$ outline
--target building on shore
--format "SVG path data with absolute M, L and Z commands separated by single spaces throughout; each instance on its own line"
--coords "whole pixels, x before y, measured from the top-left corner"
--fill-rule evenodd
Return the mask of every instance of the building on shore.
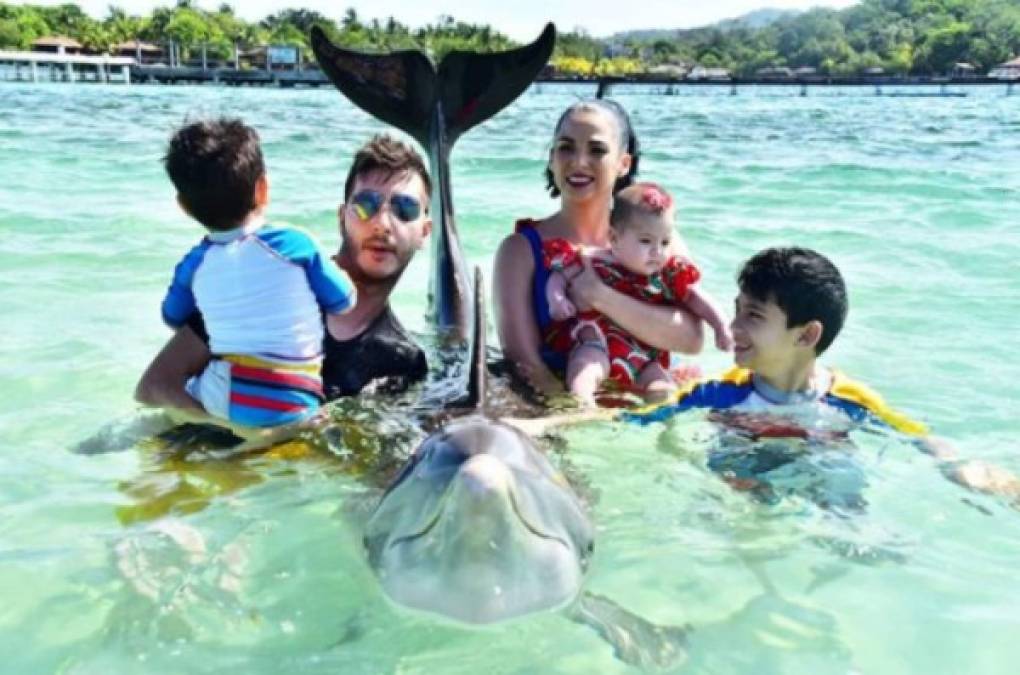
M 758 68 L 755 74 L 759 79 L 768 80 L 790 80 L 793 76 L 793 71 L 787 67 L 767 66 L 769 67 Z
M 696 65 L 687 75 L 687 80 L 723 81 L 730 81 L 732 77 L 729 71 L 725 68 L 707 67 Z
M 989 72 L 988 77 L 992 79 L 1005 80 L 1013 81 L 1014 80 L 1020 80 L 1020 56 L 1004 63 L 998 65 Z
M 129 84 L 131 80 L 131 69 L 135 64 L 135 58 L 101 55 L 95 55 L 60 53 L 44 51 L 10 51 L 0 50 L 0 80 L 20 82 L 75 82 L 118 83 Z
M 657 78 L 681 80 L 687 76 L 691 69 L 690 65 L 673 63 L 667 63 L 654 66 L 648 69 L 647 74 L 653 78 Z
M 246 51 L 241 54 L 241 60 L 251 68 L 268 71 L 300 71 L 311 65 L 304 61 L 299 47 L 290 45 L 264 45 L 255 47 Z
M 136 40 L 130 40 L 114 45 L 111 50 L 111 54 L 115 56 L 134 58 L 138 65 L 147 65 L 159 63 L 166 63 L 167 59 L 166 50 L 156 45 Z
M 77 41 L 69 37 L 63 36 L 46 36 L 34 40 L 31 44 L 31 52 L 50 53 L 62 55 L 75 55 L 82 54 L 84 50 L 83 45 Z
M 977 75 L 977 68 L 972 64 L 965 62 L 956 62 L 950 74 L 950 76 L 955 79 L 974 79 Z

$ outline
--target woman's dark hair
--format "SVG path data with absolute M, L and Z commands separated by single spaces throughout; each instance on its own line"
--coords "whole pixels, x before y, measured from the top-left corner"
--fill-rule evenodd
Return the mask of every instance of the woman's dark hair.
M 615 122 L 618 128 L 620 137 L 619 144 L 632 158 L 630 169 L 627 174 L 617 179 L 613 188 L 614 194 L 631 185 L 638 172 L 638 168 L 640 153 L 640 146 L 628 114 L 622 106 L 614 101 L 606 99 L 590 99 L 576 102 L 567 108 L 561 115 L 556 124 L 554 131 L 554 138 L 557 136 L 565 120 L 575 111 L 587 109 L 594 109 L 602 111 L 609 115 Z M 547 187 L 551 197 L 557 197 L 561 194 L 559 188 L 555 184 L 553 174 L 547 163 L 545 171 Z

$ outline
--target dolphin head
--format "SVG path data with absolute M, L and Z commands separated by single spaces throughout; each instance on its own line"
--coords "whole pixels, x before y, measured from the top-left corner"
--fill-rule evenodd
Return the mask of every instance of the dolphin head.
M 380 501 L 365 530 L 367 557 L 389 597 L 400 604 L 471 624 L 490 623 L 561 606 L 573 600 L 579 592 L 593 547 L 593 529 L 578 499 L 561 476 L 527 436 L 509 426 L 476 415 L 451 423 L 424 441 Z

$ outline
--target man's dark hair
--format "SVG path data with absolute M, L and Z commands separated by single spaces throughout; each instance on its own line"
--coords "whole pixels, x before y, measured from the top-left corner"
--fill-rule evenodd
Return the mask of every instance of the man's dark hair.
M 787 328 L 803 325 L 813 320 L 819 320 L 823 327 L 822 335 L 815 347 L 816 354 L 820 355 L 829 347 L 842 328 L 848 309 L 847 293 L 843 278 L 834 264 L 824 256 L 810 249 L 790 247 L 765 249 L 744 263 L 738 277 L 738 285 L 741 292 L 763 302 L 774 301 L 787 316 Z
M 367 173 L 378 171 L 389 177 L 406 171 L 416 173 L 421 179 L 424 185 L 426 198 L 430 197 L 432 188 L 430 176 L 421 155 L 409 145 L 386 134 L 377 134 L 357 151 L 345 181 L 344 192 L 345 202 L 350 198 L 356 178 Z
M 192 216 L 210 230 L 228 230 L 240 224 L 256 206 L 256 185 L 266 172 L 257 132 L 238 119 L 221 118 L 190 123 L 178 130 L 171 138 L 163 161 L 167 173 L 174 185 L 183 204 Z

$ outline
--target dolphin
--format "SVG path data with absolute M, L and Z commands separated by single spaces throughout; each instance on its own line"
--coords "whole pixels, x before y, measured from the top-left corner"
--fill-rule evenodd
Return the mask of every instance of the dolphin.
M 552 52 L 556 35 L 554 26 L 550 22 L 533 43 L 513 50 L 485 54 L 457 51 L 449 52 L 436 67 L 424 53 L 414 50 L 372 54 L 348 50 L 333 44 L 319 27 L 312 27 L 310 39 L 312 48 L 323 72 L 350 101 L 371 115 L 406 132 L 426 149 L 433 182 L 433 250 L 429 289 L 429 319 L 443 338 L 453 343 L 467 341 L 471 325 L 471 289 L 455 222 L 450 180 L 449 161 L 454 144 L 462 134 L 493 116 L 513 102 L 532 82 L 546 64 Z
M 586 508 L 567 481 L 531 438 L 571 419 L 567 416 L 527 420 L 498 419 L 488 404 L 484 305 L 481 274 L 476 268 L 467 395 L 419 445 L 383 493 L 364 527 L 363 542 L 367 560 L 387 596 L 396 604 L 467 625 L 488 625 L 543 611 L 564 610 L 568 618 L 593 628 L 612 646 L 617 656 L 626 662 L 647 667 L 676 666 L 685 656 L 686 628 L 654 625 L 605 598 L 582 589 L 594 550 L 594 530 Z
M 530 438 L 518 428 L 493 418 L 486 408 L 485 326 L 480 273 L 476 271 L 474 321 L 468 394 L 459 402 L 463 416 L 446 422 L 420 444 L 380 500 L 364 531 L 366 555 L 386 594 L 397 603 L 469 624 L 492 623 L 539 611 L 563 607 L 578 597 L 594 546 L 594 531 L 585 510 L 570 486 Z

